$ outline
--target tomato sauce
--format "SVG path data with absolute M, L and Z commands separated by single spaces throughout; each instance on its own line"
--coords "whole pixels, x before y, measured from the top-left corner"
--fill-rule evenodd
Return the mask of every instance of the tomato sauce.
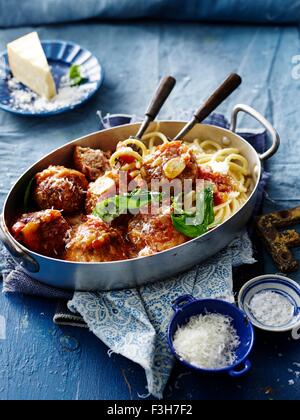
M 198 172 L 198 178 L 203 180 L 212 182 L 215 186 L 216 190 L 214 193 L 214 202 L 215 206 L 220 205 L 227 201 L 229 193 L 233 191 L 233 182 L 232 178 L 228 175 L 221 174 L 212 172 L 208 169 L 206 169 L 199 167 Z

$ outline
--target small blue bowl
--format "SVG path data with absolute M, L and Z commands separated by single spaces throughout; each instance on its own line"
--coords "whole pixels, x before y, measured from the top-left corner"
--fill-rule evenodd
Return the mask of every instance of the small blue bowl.
M 238 302 L 241 310 L 245 312 L 248 318 L 254 326 L 262 330 L 272 332 L 281 333 L 299 329 L 300 327 L 300 287 L 298 283 L 284 276 L 271 274 L 269 275 L 265 275 L 254 278 L 244 285 L 239 294 Z M 274 325 L 272 326 L 264 324 L 261 320 L 257 319 L 251 309 L 251 304 L 253 297 L 268 291 L 280 295 L 288 301 L 293 309 L 293 312 L 290 317 L 284 325 Z
M 248 358 L 254 346 L 254 329 L 252 325 L 245 314 L 234 305 L 225 301 L 213 299 L 203 299 L 197 300 L 190 295 L 185 295 L 180 297 L 173 303 L 172 307 L 175 313 L 169 326 L 168 335 L 169 346 L 173 355 L 183 364 L 189 368 L 197 370 L 199 372 L 213 374 L 226 373 L 233 377 L 240 377 L 246 374 L 251 368 L 251 364 Z M 222 369 L 204 369 L 191 364 L 179 356 L 176 352 L 173 345 L 173 338 L 178 328 L 185 325 L 191 317 L 207 313 L 216 313 L 228 316 L 233 319 L 233 325 L 240 339 L 240 345 L 236 352 L 237 359 L 234 364 Z

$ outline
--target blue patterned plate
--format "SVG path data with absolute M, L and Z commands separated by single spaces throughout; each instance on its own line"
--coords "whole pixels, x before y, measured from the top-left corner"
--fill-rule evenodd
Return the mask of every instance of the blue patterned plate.
M 238 300 L 240 309 L 244 311 L 251 322 L 258 328 L 266 331 L 275 332 L 286 332 L 300 327 L 300 286 L 292 280 L 286 277 L 279 275 L 264 275 L 249 281 L 240 291 Z M 264 300 L 267 292 L 271 292 L 277 295 L 281 301 L 280 305 L 288 305 L 289 311 L 288 315 L 285 316 L 284 322 L 278 325 L 267 323 L 265 320 L 259 319 L 253 309 L 252 302 L 255 297 Z M 280 307 L 276 306 L 277 311 Z
M 6 111 L 27 116 L 47 116 L 59 114 L 75 109 L 90 99 L 95 94 L 102 84 L 103 80 L 103 70 L 95 56 L 90 52 L 73 43 L 62 41 L 42 41 L 42 45 L 51 68 L 52 72 L 58 90 L 61 85 L 61 81 L 62 77 L 68 74 L 70 66 L 74 64 L 80 65 L 83 76 L 87 81 L 81 86 L 82 94 L 78 94 L 78 98 L 69 103 L 64 99 L 58 109 L 46 110 L 41 109 L 37 111 L 23 109 L 15 104 L 12 97 L 12 91 L 8 80 L 12 77 L 9 66 L 7 52 L 0 53 L 0 108 Z M 20 84 L 19 88 L 25 92 L 32 92 L 24 86 Z

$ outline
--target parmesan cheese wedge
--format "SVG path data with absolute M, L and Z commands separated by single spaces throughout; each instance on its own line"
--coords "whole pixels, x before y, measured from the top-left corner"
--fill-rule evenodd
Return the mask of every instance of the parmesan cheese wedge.
M 12 42 L 7 45 L 9 64 L 14 77 L 19 81 L 39 95 L 50 100 L 56 95 L 56 88 L 46 56 L 43 49 L 37 32 L 33 32 Z

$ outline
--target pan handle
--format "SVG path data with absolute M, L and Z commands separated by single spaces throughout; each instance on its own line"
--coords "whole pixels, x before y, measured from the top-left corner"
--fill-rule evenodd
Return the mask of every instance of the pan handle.
M 247 360 L 243 363 L 242 367 L 243 366 L 241 370 L 237 370 L 233 369 L 229 371 L 229 375 L 234 378 L 238 378 L 245 375 L 252 367 L 251 361 Z
M 272 144 L 270 148 L 264 153 L 259 155 L 260 159 L 263 161 L 267 160 L 273 156 L 277 151 L 280 145 L 280 139 L 279 135 L 270 122 L 257 111 L 251 107 L 243 104 L 239 104 L 234 107 L 232 114 L 230 130 L 235 133 L 237 128 L 237 119 L 239 112 L 243 112 L 251 116 L 261 124 L 267 131 L 270 135 L 272 140 Z
M 196 299 L 191 295 L 184 295 L 179 297 L 174 301 L 172 303 L 172 309 L 176 312 L 177 312 L 181 311 L 184 305 L 181 304 L 187 304 L 195 301 Z
M 0 239 L 6 248 L 12 256 L 24 269 L 30 273 L 37 273 L 39 270 L 39 265 L 37 261 L 24 251 L 20 248 L 10 239 L 8 235 L 7 229 L 5 226 L 3 213 L 0 217 Z

